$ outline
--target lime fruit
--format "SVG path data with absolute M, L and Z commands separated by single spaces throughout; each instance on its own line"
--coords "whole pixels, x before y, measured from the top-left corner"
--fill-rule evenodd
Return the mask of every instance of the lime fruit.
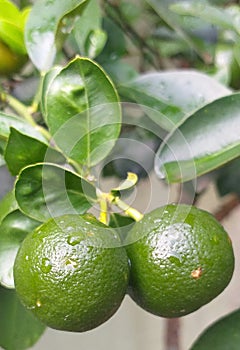
M 51 219 L 37 228 L 24 239 L 16 258 L 14 268 L 14 276 L 16 291 L 23 305 L 34 313 L 43 323 L 55 329 L 82 332 L 96 327 L 111 317 L 119 307 L 125 295 L 128 283 L 129 268 L 127 255 L 115 231 L 102 224 L 90 215 L 81 216 L 72 214 Z
M 142 308 L 154 314 L 168 318 L 186 315 L 196 310 L 216 297 L 228 284 L 232 277 L 234 266 L 234 256 L 231 242 L 227 234 L 218 221 L 208 212 L 186 205 L 168 205 L 146 214 L 142 220 L 135 224 L 129 233 L 126 249 L 131 263 L 131 268 L 129 294 Z
M 0 76 L 8 76 L 19 71 L 27 61 L 27 55 L 20 55 L 16 53 L 15 53 L 4 43 L 0 40 Z
M 240 326 L 240 310 L 237 310 L 217 321 L 212 325 L 205 331 L 200 336 L 196 341 L 191 348 L 191 350 L 206 350 L 210 349 L 221 350 L 240 350 L 240 331 L 239 333 Z

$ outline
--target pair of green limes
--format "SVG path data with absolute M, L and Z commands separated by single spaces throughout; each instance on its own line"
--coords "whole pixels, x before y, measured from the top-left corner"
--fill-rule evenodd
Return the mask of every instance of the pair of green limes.
M 234 268 L 234 257 L 231 241 L 221 225 L 207 212 L 188 205 L 168 205 L 145 215 L 143 219 L 133 225 L 125 242 L 121 242 L 116 231 L 102 224 L 90 215 L 67 215 L 51 219 L 26 237 L 19 250 L 14 267 L 14 275 L 16 290 L 23 304 L 48 326 L 58 329 L 83 332 L 98 326 L 111 317 L 119 307 L 127 291 L 137 304 L 151 313 L 165 317 L 176 317 L 186 315 L 212 300 L 229 284 Z

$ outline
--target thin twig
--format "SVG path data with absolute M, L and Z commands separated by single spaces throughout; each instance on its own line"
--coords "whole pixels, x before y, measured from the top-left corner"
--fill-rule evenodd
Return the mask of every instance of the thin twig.
M 105 6 L 105 11 L 109 17 L 111 17 L 119 26 L 127 36 L 128 36 L 135 46 L 137 46 L 143 58 L 145 58 L 156 70 L 160 69 L 163 65 L 162 60 L 160 56 L 158 51 L 151 46 L 146 40 L 146 39 L 140 36 L 131 25 L 126 22 L 118 5 L 118 3 L 113 3 L 108 0 L 104 2 Z
M 240 198 L 236 195 L 232 195 L 226 203 L 222 205 L 222 207 L 214 214 L 215 218 L 219 221 L 221 221 L 229 215 L 232 211 L 234 209 L 238 206 L 240 205 Z

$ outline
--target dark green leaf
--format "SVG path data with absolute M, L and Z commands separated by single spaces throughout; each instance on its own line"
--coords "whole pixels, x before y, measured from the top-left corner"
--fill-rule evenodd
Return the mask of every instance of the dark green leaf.
M 42 334 L 46 327 L 35 318 L 30 311 L 26 310 L 22 305 L 19 300 L 14 290 L 11 290 L 0 287 L 0 346 L 7 350 L 24 350 L 32 347 Z
M 75 19 L 81 14 L 88 0 L 79 0 L 63 1 L 59 2 L 58 0 L 39 0 L 35 2 L 26 25 L 25 38 L 28 53 L 32 61 L 40 71 L 46 71 L 50 69 L 53 64 L 57 50 L 57 41 L 64 38 L 67 34 L 71 32 Z
M 24 134 L 33 137 L 46 143 L 45 139 L 39 131 L 31 125 L 25 120 L 19 117 L 6 114 L 7 113 L 0 112 L 0 138 L 4 143 L 3 142 L 4 147 L 10 133 L 10 128 L 12 127 Z M 1 146 L 0 149 L 1 151 Z
M 117 93 L 112 83 L 102 69 L 95 63 L 87 58 L 80 58 L 78 57 L 69 63 L 53 80 L 51 84 L 48 88 L 48 93 L 46 97 L 45 109 L 47 113 L 47 123 L 56 143 L 68 157 L 73 159 L 79 163 L 88 167 L 96 164 L 104 158 L 110 151 L 119 135 L 121 124 L 121 112 Z
M 208 350 L 212 349 L 221 350 L 239 350 L 240 346 L 240 334 L 239 330 L 240 326 L 240 310 L 237 310 L 226 316 L 217 321 L 206 330 L 203 333 L 192 346 L 190 350 Z
M 18 207 L 18 205 L 16 201 L 14 191 L 10 191 L 12 192 L 9 192 L 1 199 L 0 204 L 0 224 L 4 218 L 10 213 L 17 209 Z
M 110 216 L 109 226 L 116 229 L 118 233 L 122 240 L 123 241 L 124 241 L 130 229 L 131 229 L 135 222 L 133 219 L 127 216 L 124 216 L 120 214 L 116 213 L 112 213 Z
M 40 225 L 40 223 L 24 215 L 18 210 L 16 210 L 7 215 L 3 220 L 0 226 L 0 284 L 8 288 L 14 288 L 13 271 L 13 267 L 16 255 L 19 248 L 22 242 L 26 235 Z
M 5 151 L 5 158 L 8 168 L 13 175 L 17 175 L 23 167 L 25 167 L 28 165 L 41 162 L 60 162 L 64 163 L 64 157 L 58 152 L 49 146 L 36 139 L 23 134 L 11 127 L 11 131 Z
M 43 164 L 38 164 L 24 168 L 20 174 L 16 183 L 15 190 L 16 199 L 20 209 L 24 214 L 36 220 L 43 221 L 43 222 L 52 217 L 70 213 L 74 213 L 83 214 L 91 207 L 96 199 L 95 188 L 88 182 L 76 174 L 62 167 L 51 164 L 45 163 Z
M 156 156 L 155 163 L 155 169 L 159 177 L 165 178 L 170 182 L 185 182 L 219 167 L 240 155 L 240 94 L 237 93 L 232 95 L 221 98 L 198 110 L 185 120 L 178 128 L 174 130 L 161 146 Z
M 126 47 L 126 43 L 123 31 L 117 26 L 115 22 L 110 19 L 106 17 L 103 20 L 103 28 L 106 32 L 107 34 L 107 38 L 108 38 L 105 46 L 102 52 L 98 58 L 98 62 L 102 63 L 100 64 L 107 63 L 110 61 L 115 61 L 125 55 L 127 51 Z
M 174 71 L 159 73 L 150 73 L 142 75 L 131 81 L 121 85 L 119 89 L 121 94 L 135 101 L 141 105 L 149 107 L 145 109 L 145 112 L 160 126 L 169 131 L 173 129 L 185 116 L 206 104 L 220 97 L 230 94 L 230 90 L 207 75 L 191 70 L 187 71 Z
M 240 195 L 240 158 L 237 158 L 220 169 L 219 169 L 217 177 L 217 187 L 219 191 L 220 195 L 224 196 L 230 193 L 236 193 L 239 197 Z

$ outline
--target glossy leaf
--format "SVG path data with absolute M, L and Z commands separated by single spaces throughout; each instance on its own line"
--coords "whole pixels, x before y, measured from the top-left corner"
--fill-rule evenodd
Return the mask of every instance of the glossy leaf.
M 12 175 L 17 175 L 21 169 L 31 164 L 42 162 L 53 162 L 57 163 L 60 162 L 64 163 L 65 160 L 63 156 L 52 148 L 44 143 L 36 139 L 23 134 L 11 127 L 11 131 L 5 151 L 5 158 L 8 168 Z
M 92 58 L 96 57 L 102 50 L 106 42 L 107 37 L 105 32 L 102 29 L 102 18 L 101 9 L 98 1 L 94 0 L 89 0 L 87 5 L 82 15 L 76 22 L 73 29 L 73 35 L 75 39 L 79 52 L 82 56 L 86 56 Z
M 205 74 L 192 70 L 182 70 L 180 71 L 173 71 L 158 73 L 149 73 L 138 77 L 120 86 L 120 93 L 125 96 L 135 101 L 141 105 L 149 107 L 145 109 L 146 113 L 160 126 L 169 131 L 171 130 L 188 114 L 208 103 L 220 97 L 230 94 L 230 90 L 219 83 L 214 79 Z
M 40 71 L 47 71 L 52 67 L 57 51 L 57 41 L 65 37 L 69 33 L 71 32 L 75 19 L 80 15 L 88 0 L 79 0 L 63 1 L 59 2 L 58 0 L 39 0 L 35 2 L 26 25 L 25 38 L 28 53 L 32 61 Z
M 7 350 L 24 350 L 32 347 L 39 338 L 43 333 L 46 327 L 35 318 L 32 313 L 25 308 L 23 306 L 20 302 L 15 291 L 7 289 L 0 287 L 0 346 Z
M 6 114 L 7 113 L 0 112 L 0 139 L 3 143 L 5 148 L 5 144 L 10 134 L 10 128 L 12 127 L 24 134 L 33 137 L 46 143 L 46 140 L 38 130 L 31 125 L 25 120 L 19 117 Z M 1 146 L 0 149 L 1 151 Z M 3 148 L 2 151 L 3 152 Z
M 223 350 L 238 350 L 240 347 L 240 335 L 239 331 L 240 323 L 240 309 L 233 312 L 217 321 L 202 333 L 196 341 L 191 348 L 191 350 L 206 350 L 210 349 Z
M 16 255 L 21 244 L 24 239 L 28 233 L 34 230 L 40 223 L 24 215 L 18 210 L 16 210 L 7 215 L 2 222 L 0 226 L 0 284 L 8 288 L 14 288 L 13 267 Z
M 198 110 L 185 120 L 178 128 L 174 130 L 161 146 L 156 156 L 155 163 L 155 169 L 159 177 L 166 178 L 168 182 L 185 182 L 219 167 L 240 155 L 240 94 L 237 93 L 232 95 L 221 98 Z
M 14 211 L 18 208 L 18 205 L 16 201 L 14 191 L 10 191 L 12 192 L 9 192 L 1 199 L 0 204 L 0 224 L 4 218 L 10 213 Z
M 46 99 L 48 95 L 48 90 L 50 86 L 55 78 L 60 72 L 61 71 L 61 67 L 60 66 L 56 66 L 51 69 L 45 74 L 42 82 L 41 97 L 41 110 L 43 117 L 46 123 L 47 112 L 46 109 Z
M 85 51 L 87 56 L 91 58 L 93 58 L 99 55 L 106 42 L 107 38 L 106 33 L 101 29 L 97 29 L 90 32 L 85 44 Z
M 79 163 L 88 167 L 96 164 L 104 158 L 110 151 L 119 135 L 121 124 L 121 112 L 117 93 L 112 83 L 102 69 L 95 63 L 87 58 L 78 58 L 72 61 L 56 75 L 48 89 L 45 106 L 47 116 L 46 120 L 55 141 L 58 146 L 68 157 L 73 159 Z
M 18 178 L 15 188 L 15 194 L 20 210 L 26 215 L 32 218 L 43 222 L 50 218 L 65 214 L 74 213 L 83 214 L 91 207 L 96 198 L 95 189 L 91 184 L 76 174 L 62 167 L 51 164 L 46 163 L 29 166 L 23 169 Z

